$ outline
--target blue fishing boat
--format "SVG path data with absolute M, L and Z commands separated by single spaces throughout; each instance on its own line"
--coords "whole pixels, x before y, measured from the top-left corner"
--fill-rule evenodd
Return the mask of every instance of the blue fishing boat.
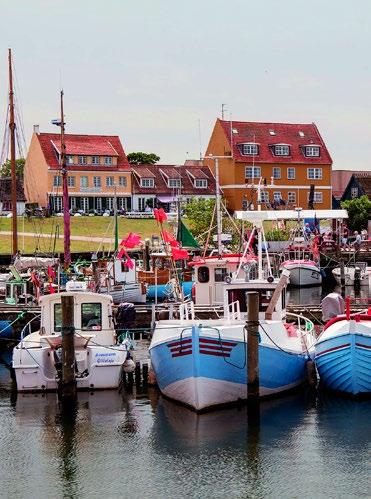
M 321 381 L 327 388 L 352 395 L 370 394 L 371 390 L 371 307 L 363 313 L 350 314 L 350 298 L 346 298 L 346 312 L 329 320 L 325 326 L 315 345 L 315 360 Z

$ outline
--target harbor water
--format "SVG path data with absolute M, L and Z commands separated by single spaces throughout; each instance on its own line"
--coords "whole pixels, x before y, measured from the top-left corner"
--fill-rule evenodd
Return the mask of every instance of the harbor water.
M 99 497 L 168 498 L 189 497 L 204 498 L 227 497 L 231 498 L 248 497 L 331 498 L 370 497 L 371 445 L 371 400 L 357 401 L 322 394 L 314 397 L 307 392 L 261 403 L 261 425 L 248 428 L 246 408 L 231 408 L 200 415 L 162 398 L 156 389 L 151 388 L 144 393 L 130 395 L 114 391 L 79 393 L 75 407 L 61 407 L 55 394 L 38 395 L 13 393 L 8 371 L 0 368 L 0 475 L 1 479 L 0 498 L 92 498 Z

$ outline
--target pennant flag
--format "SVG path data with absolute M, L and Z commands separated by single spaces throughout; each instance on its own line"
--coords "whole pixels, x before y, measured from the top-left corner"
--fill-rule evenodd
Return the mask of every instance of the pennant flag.
M 127 248 L 133 248 L 139 244 L 141 240 L 141 238 L 139 234 L 134 233 L 130 232 L 127 237 L 120 242 L 120 246 L 124 246 Z
M 157 221 L 161 224 L 167 220 L 167 216 L 163 209 L 164 208 L 159 208 L 161 209 L 154 209 L 154 216 Z
M 182 221 L 179 222 L 178 227 L 177 240 L 180 241 L 183 247 L 194 248 L 199 248 L 199 245 L 191 233 Z
M 180 246 L 179 242 L 173 237 L 173 235 L 168 232 L 164 230 L 162 232 L 162 236 L 163 240 L 165 243 L 169 243 L 170 245 L 171 246 L 175 248 L 179 248 Z
M 132 259 L 130 258 L 128 254 L 126 254 L 126 260 L 124 261 L 124 265 L 130 269 L 133 269 L 134 267 L 134 263 Z
M 189 257 L 187 250 L 180 249 L 172 247 L 172 258 L 175 260 L 188 259 Z
M 124 248 L 121 248 L 117 255 L 118 260 L 119 259 L 123 259 L 122 258 L 125 254 L 126 252 Z

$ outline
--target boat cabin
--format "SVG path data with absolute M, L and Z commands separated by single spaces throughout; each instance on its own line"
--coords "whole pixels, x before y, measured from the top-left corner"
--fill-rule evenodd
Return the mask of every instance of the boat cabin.
M 110 345 L 114 344 L 115 334 L 112 316 L 112 298 L 108 295 L 102 295 L 97 293 L 85 292 L 66 292 L 64 293 L 58 293 L 42 296 L 39 301 L 41 308 L 41 321 L 40 334 L 49 336 L 52 335 L 61 335 L 62 323 L 62 305 L 61 300 L 62 296 L 74 296 L 74 324 L 77 336 L 99 336 L 99 343 L 105 345 Z

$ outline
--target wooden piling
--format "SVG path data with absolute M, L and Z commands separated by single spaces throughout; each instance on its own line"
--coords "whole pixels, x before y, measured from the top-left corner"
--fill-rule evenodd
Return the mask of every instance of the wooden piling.
M 140 362 L 136 362 L 135 367 L 135 382 L 137 386 L 139 386 L 141 381 L 141 367 Z
M 60 387 L 62 398 L 71 398 L 76 397 L 75 359 L 75 355 L 74 334 L 75 330 L 74 325 L 74 297 L 69 295 L 63 296 L 61 297 L 62 309 L 62 378 L 60 381 Z
M 340 263 L 340 272 L 341 290 L 341 294 L 344 299 L 345 296 L 345 271 L 344 262 L 343 258 L 341 258 Z
M 147 386 L 148 380 L 148 364 L 143 364 L 142 369 L 143 382 L 143 386 Z
M 260 413 L 259 406 L 259 322 L 259 296 L 258 292 L 247 292 L 248 317 L 246 325 L 247 333 L 247 390 L 248 412 L 248 418 L 250 422 L 255 423 L 259 418 Z

